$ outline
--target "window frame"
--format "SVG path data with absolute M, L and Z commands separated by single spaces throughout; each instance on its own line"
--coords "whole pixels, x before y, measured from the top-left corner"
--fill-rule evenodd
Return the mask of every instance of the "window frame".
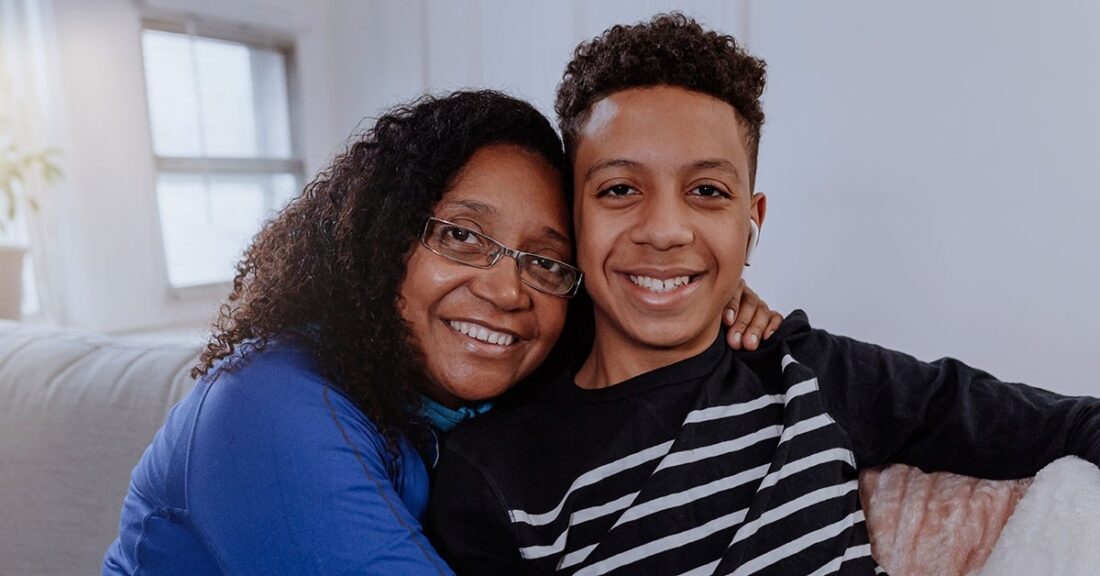
M 161 277 L 170 300 L 193 300 L 224 296 L 227 288 L 232 285 L 232 276 L 224 280 L 191 285 L 174 285 L 171 280 L 168 257 L 160 211 L 160 201 L 157 184 L 162 173 L 188 174 L 197 176 L 222 175 L 235 175 L 246 176 L 292 174 L 297 178 L 299 188 L 305 184 L 304 148 L 301 141 L 301 104 L 298 65 L 296 58 L 296 43 L 291 36 L 249 25 L 236 25 L 191 16 L 175 17 L 154 12 L 142 17 L 138 42 L 142 65 L 141 74 L 145 120 L 148 126 L 149 148 L 154 178 L 152 191 L 155 227 L 157 234 L 156 243 L 161 264 Z M 285 68 L 289 127 L 290 156 L 286 158 L 260 157 L 213 157 L 159 156 L 156 151 L 145 67 L 144 34 L 146 30 L 166 32 L 243 44 L 249 47 L 279 52 L 283 56 Z

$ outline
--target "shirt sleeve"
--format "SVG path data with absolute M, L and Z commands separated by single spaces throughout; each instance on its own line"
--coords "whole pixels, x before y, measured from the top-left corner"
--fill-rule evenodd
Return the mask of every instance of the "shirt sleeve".
M 1022 384 L 1002 382 L 987 373 L 950 358 L 928 363 L 898 352 L 812 329 L 797 346 L 818 362 L 819 385 L 825 397 L 828 411 L 849 434 L 859 467 L 870 467 L 890 463 L 905 463 L 929 471 L 946 471 L 992 479 L 1029 477 L 1057 458 L 1073 454 L 1100 466 L 1100 401 L 1094 398 L 1064 396 Z
M 427 521 L 430 535 L 442 554 L 458 573 L 464 575 L 515 575 L 525 573 L 508 517 L 487 479 L 461 454 L 451 449 L 444 449 L 436 469 Z
M 429 544 L 416 517 L 401 499 L 402 483 L 421 483 L 404 487 L 406 492 L 420 490 L 420 504 L 427 495 L 427 474 L 411 446 L 403 444 L 395 455 L 369 420 L 352 402 L 314 373 L 281 365 L 250 365 L 239 372 L 224 373 L 210 385 L 198 414 L 188 456 L 186 496 L 188 518 L 228 574 L 403 575 L 442 575 L 453 574 Z

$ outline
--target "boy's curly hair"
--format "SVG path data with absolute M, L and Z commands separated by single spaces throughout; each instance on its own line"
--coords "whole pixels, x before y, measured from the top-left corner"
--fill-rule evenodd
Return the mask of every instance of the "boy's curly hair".
M 192 372 L 193 378 L 209 374 L 221 360 L 245 353 L 240 348 L 261 349 L 274 338 L 294 337 L 311 352 L 324 376 L 346 392 L 381 432 L 392 440 L 409 429 L 425 377 L 420 366 L 420 355 L 398 310 L 399 288 L 406 273 L 407 257 L 415 247 L 420 229 L 462 168 L 479 149 L 494 144 L 513 144 L 541 156 L 562 176 L 567 175 L 561 143 L 550 122 L 529 104 L 496 91 L 456 92 L 446 97 L 427 96 L 383 114 L 372 128 L 360 135 L 259 233 L 237 265 L 232 290 L 215 323 L 210 340 Z M 233 369 L 235 362 L 227 362 L 215 370 Z
M 678 13 L 657 15 L 649 21 L 629 26 L 616 25 L 597 37 L 577 47 L 558 88 L 555 108 L 568 157 L 573 158 L 576 150 L 578 132 L 593 104 L 613 93 L 633 88 L 667 85 L 707 94 L 730 104 L 743 120 L 750 173 L 750 190 L 754 184 L 757 155 L 764 115 L 760 100 L 766 83 L 765 62 L 749 54 L 731 36 L 705 30 L 693 19 Z

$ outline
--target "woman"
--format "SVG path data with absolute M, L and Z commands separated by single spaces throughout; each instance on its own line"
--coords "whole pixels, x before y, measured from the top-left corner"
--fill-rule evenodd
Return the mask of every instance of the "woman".
M 528 375 L 548 357 L 565 324 L 568 298 L 577 292 L 582 276 L 573 266 L 565 161 L 558 137 L 546 119 L 527 103 L 483 90 L 424 99 L 386 114 L 259 234 L 239 265 L 232 292 L 194 375 L 200 378 L 193 391 L 175 408 L 134 471 L 123 507 L 119 536 L 104 558 L 103 574 L 450 574 L 424 537 L 418 523 L 428 498 L 428 466 L 434 459 L 437 430 L 446 430 Z M 738 322 L 760 332 L 774 330 L 779 321 L 745 292 Z

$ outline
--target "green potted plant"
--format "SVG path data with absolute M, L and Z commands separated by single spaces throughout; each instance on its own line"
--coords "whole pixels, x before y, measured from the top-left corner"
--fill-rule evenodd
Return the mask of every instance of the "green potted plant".
M 61 173 L 53 159 L 56 152 L 49 150 L 28 151 L 21 149 L 7 132 L 4 125 L 0 125 L 0 318 L 19 319 L 22 297 L 22 269 L 27 247 L 16 238 L 14 229 L 20 209 L 38 210 L 38 203 L 27 184 L 35 178 L 41 178 L 44 183 L 52 183 L 60 178 Z

